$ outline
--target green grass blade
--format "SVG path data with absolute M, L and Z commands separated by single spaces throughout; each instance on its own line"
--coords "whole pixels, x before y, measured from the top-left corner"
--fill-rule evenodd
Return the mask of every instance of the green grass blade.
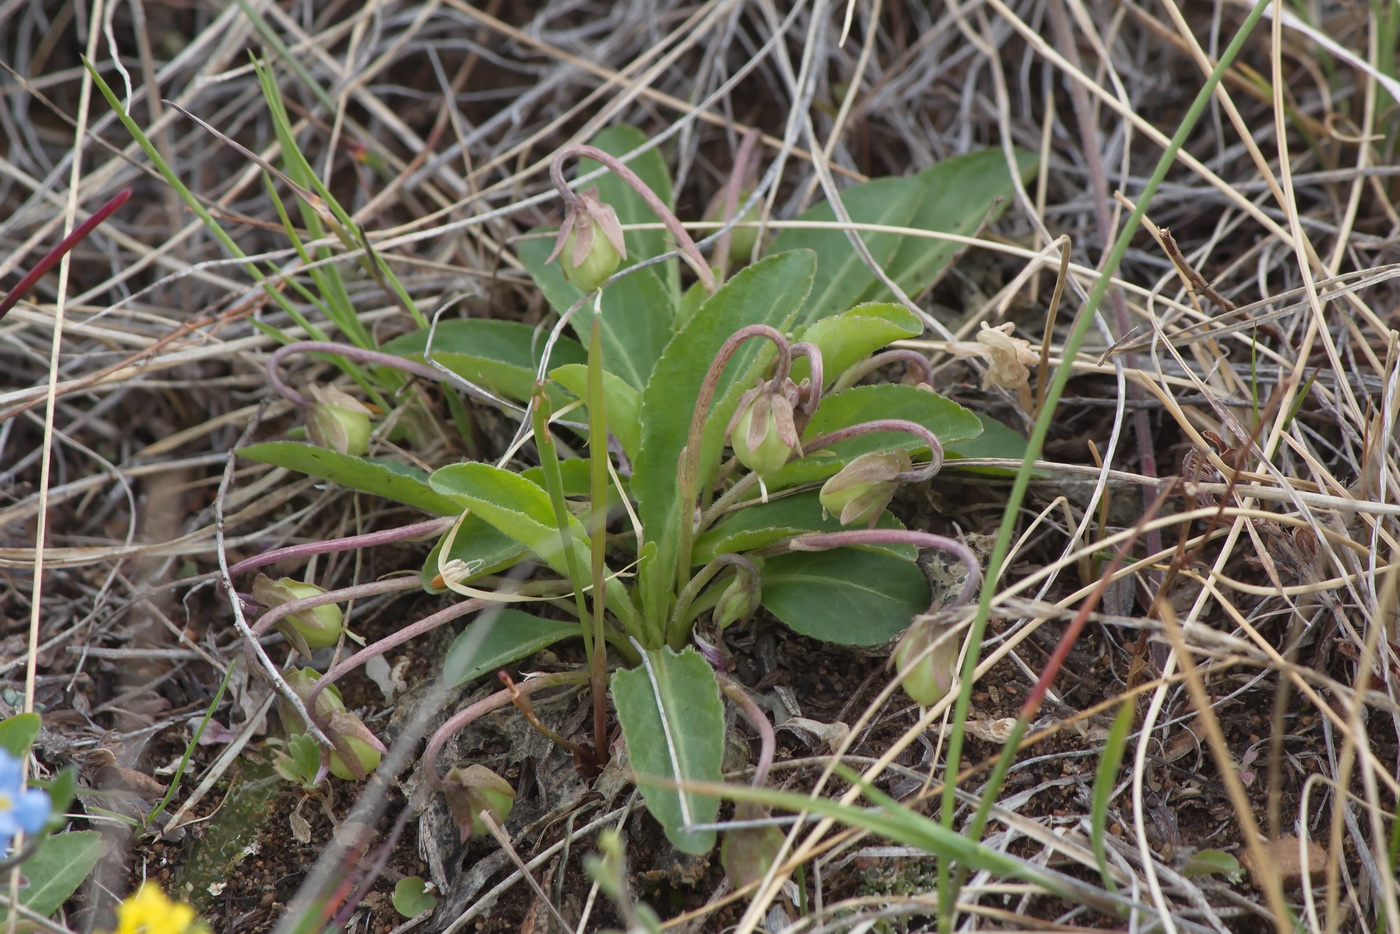
M 1144 187 L 1130 216 L 1126 218 L 1103 268 L 1064 345 L 1062 356 L 1065 361 L 1055 372 L 1027 446 L 1026 455 L 1016 475 L 988 563 L 986 580 L 968 639 L 973 646 L 982 644 L 993 600 L 1033 471 L 1034 461 L 1040 454 L 1060 398 L 1074 369 L 1069 364 L 1083 344 L 1094 317 L 1154 195 L 1193 128 L 1206 109 L 1218 84 L 1260 19 L 1270 0 L 1257 0 L 1201 88 Z M 961 673 L 961 686 L 954 709 L 945 766 L 946 774 L 955 775 L 959 771 L 978 653 L 968 652 Z M 940 931 L 950 931 L 955 921 L 953 910 L 956 896 L 946 861 L 939 865 Z M 941 822 L 950 832 L 955 814 L 956 785 L 946 782 L 941 805 Z M 990 786 L 985 793 L 995 796 L 998 789 Z
M 1133 723 L 1135 708 L 1132 699 L 1124 701 L 1114 721 L 1104 745 L 1092 790 L 1091 807 L 1091 844 L 1100 873 L 1102 883 L 1108 891 L 1118 891 L 1109 870 L 1104 839 L 1107 832 L 1107 814 L 1113 790 Z

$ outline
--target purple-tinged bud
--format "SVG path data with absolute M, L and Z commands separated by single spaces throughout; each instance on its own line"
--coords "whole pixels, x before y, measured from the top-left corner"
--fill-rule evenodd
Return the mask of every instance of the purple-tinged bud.
M 867 524 L 871 527 L 889 503 L 897 489 L 899 475 L 911 470 L 912 464 L 908 453 L 901 448 L 890 451 L 872 452 L 858 456 L 827 481 L 820 490 L 819 499 L 824 511 L 838 516 L 841 525 Z
M 567 280 L 584 292 L 594 291 L 616 271 L 621 260 L 627 255 L 621 227 L 615 209 L 601 200 L 597 186 L 576 195 L 566 203 L 565 219 L 547 262 L 562 254 L 561 268 Z
M 775 391 L 770 383 L 764 383 L 741 398 L 735 418 L 730 427 L 730 442 L 739 463 L 763 479 L 777 471 L 786 464 L 794 452 L 801 454 L 799 438 L 794 422 L 793 401 L 798 389 L 789 380 L 783 390 Z
M 335 645 L 345 628 L 342 610 L 336 604 L 327 604 L 287 615 L 276 622 L 276 627 L 301 654 L 309 656 L 313 650 Z M 324 589 L 312 584 L 288 578 L 273 580 L 260 573 L 253 584 L 252 595 L 257 602 L 268 609 L 299 599 L 326 593 Z
M 348 711 L 338 690 L 334 685 L 329 685 L 317 696 L 314 715 L 324 722 L 323 731 L 333 744 L 328 766 L 330 774 L 343 780 L 364 780 L 378 765 L 387 749 L 356 715 Z M 283 670 L 283 677 L 294 692 L 305 702 L 321 674 L 310 668 Z M 308 727 L 288 704 L 279 706 L 279 716 L 288 735 L 307 732 Z
M 957 662 L 960 646 L 955 630 L 937 616 L 922 615 L 917 617 L 896 648 L 893 656 L 896 668 L 903 677 L 901 685 L 908 696 L 922 706 L 929 707 L 943 699 L 950 691 L 957 673 Z
M 370 418 L 374 411 L 346 393 L 332 386 L 310 386 L 306 392 L 313 402 L 305 410 L 307 433 L 315 445 L 342 453 L 359 456 L 367 453 L 370 434 Z
M 469 838 L 487 834 L 489 830 L 481 815 L 482 810 L 488 812 L 496 824 L 503 824 L 512 809 L 516 793 L 508 782 L 483 765 L 473 764 L 465 768 L 458 766 L 451 769 L 443 779 L 447 787 L 445 795 L 448 806 L 459 829 L 460 839 L 463 843 Z
M 754 576 L 741 570 L 722 593 L 712 612 L 712 619 L 717 629 L 722 630 L 735 623 L 745 621 L 756 611 L 761 601 L 761 586 Z
M 733 887 L 737 889 L 759 881 L 767 875 L 784 843 L 785 835 L 778 826 L 742 827 L 726 831 L 721 844 L 721 864 Z M 744 821 L 760 819 L 769 815 L 756 805 L 742 804 L 736 808 L 735 819 Z

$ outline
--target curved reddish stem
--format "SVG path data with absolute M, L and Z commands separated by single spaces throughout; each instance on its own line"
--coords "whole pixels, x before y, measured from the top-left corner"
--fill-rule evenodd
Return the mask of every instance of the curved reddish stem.
M 922 531 L 902 529 L 863 529 L 821 533 L 813 533 L 795 536 L 786 543 L 789 549 L 795 551 L 817 551 L 846 546 L 876 544 L 899 544 L 938 549 L 950 553 L 959 559 L 968 570 L 968 579 L 951 605 L 956 606 L 967 602 L 977 590 L 982 580 L 982 571 L 975 555 L 967 545 L 954 539 Z
M 757 704 L 749 695 L 743 686 L 717 670 L 716 676 L 723 691 L 740 709 L 759 735 L 760 741 L 760 754 L 751 783 L 753 788 L 764 787 L 775 756 L 776 736 L 772 726 Z
M 587 684 L 588 673 L 584 671 L 569 671 L 545 674 L 513 686 L 513 690 L 504 689 L 496 692 L 462 710 L 439 727 L 428 743 L 423 754 L 423 774 L 429 786 L 440 791 L 449 789 L 448 783 L 444 782 L 437 769 L 436 761 L 445 743 L 452 735 L 480 717 L 486 714 L 512 704 L 515 695 L 530 694 L 547 687 L 565 684 Z
M 359 650 L 330 669 L 314 684 L 308 695 L 307 704 L 312 710 L 320 693 L 326 687 L 372 658 L 382 654 L 411 639 L 424 634 L 445 623 L 491 605 L 492 601 L 478 598 L 451 605 Z
M 901 419 L 880 419 L 861 423 L 834 431 L 804 444 L 803 451 L 808 453 L 860 435 L 889 431 L 900 431 L 915 435 L 929 446 L 931 453 L 930 464 L 897 474 L 896 480 L 901 483 L 921 482 L 930 479 L 940 470 L 944 460 L 944 452 L 940 440 L 927 428 L 915 422 Z
M 551 180 L 565 202 L 576 201 L 577 196 L 569 187 L 563 176 L 563 163 L 570 157 L 584 157 L 592 159 L 605 166 L 641 196 L 648 206 L 665 225 L 674 238 L 680 254 L 693 269 L 708 294 L 713 295 L 717 287 L 713 273 L 691 237 L 674 213 L 646 183 L 618 158 L 598 148 L 587 145 L 572 145 L 560 150 L 552 161 L 550 169 Z
M 441 374 L 431 366 L 391 354 L 328 341 L 299 341 L 281 346 L 271 354 L 267 362 L 268 380 L 277 393 L 298 406 L 306 406 L 311 404 L 309 400 L 285 384 L 280 375 L 280 364 L 287 356 L 303 353 L 324 353 L 344 357 L 358 362 L 386 366 L 435 382 L 441 381 Z M 489 401 L 498 402 L 493 396 Z
M 362 597 L 412 589 L 422 585 L 416 576 L 404 576 L 360 584 L 290 601 L 267 609 L 252 626 L 254 636 L 264 635 L 280 620 L 292 614 L 324 605 L 344 602 Z
M 870 356 L 850 367 L 838 377 L 832 388 L 834 393 L 855 385 L 861 379 L 870 373 L 892 363 L 901 362 L 906 364 L 906 380 L 909 373 L 918 370 L 918 381 L 928 384 L 932 382 L 932 369 L 929 359 L 916 350 L 895 348 Z
M 318 541 L 280 548 L 247 558 L 232 566 L 229 571 L 230 577 L 287 559 L 334 553 L 438 534 L 448 529 L 457 521 L 456 517 L 444 517 L 391 529 L 335 539 L 330 541 Z

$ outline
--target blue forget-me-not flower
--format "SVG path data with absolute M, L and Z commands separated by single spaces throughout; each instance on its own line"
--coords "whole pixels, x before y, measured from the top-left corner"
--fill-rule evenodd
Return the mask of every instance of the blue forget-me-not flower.
M 47 793 L 41 790 L 24 787 L 22 765 L 20 760 L 4 749 L 0 749 L 0 857 L 8 851 L 12 838 L 21 830 L 32 835 L 42 829 L 48 818 L 51 808 L 51 802 Z

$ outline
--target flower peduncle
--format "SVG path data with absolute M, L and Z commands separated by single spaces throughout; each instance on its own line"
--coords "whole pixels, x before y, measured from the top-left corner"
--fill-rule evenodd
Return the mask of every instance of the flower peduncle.
M 675 239 L 680 254 L 692 268 L 708 293 L 713 295 L 717 287 L 713 273 L 691 237 L 679 220 L 649 186 L 618 158 L 596 147 L 581 144 L 566 146 L 557 153 L 551 163 L 550 177 L 566 206 L 566 219 L 586 209 L 580 196 L 569 187 L 563 175 L 563 164 L 570 158 L 589 158 L 601 163 L 632 188 L 665 225 Z

